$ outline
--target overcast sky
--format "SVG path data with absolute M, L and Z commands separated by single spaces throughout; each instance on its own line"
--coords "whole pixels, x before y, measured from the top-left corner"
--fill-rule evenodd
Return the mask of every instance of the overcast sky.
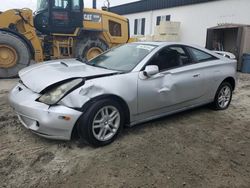
M 3 11 L 8 9 L 17 8 L 32 8 L 30 9 L 35 10 L 36 8 L 36 1 L 38 0 L 10 0 L 6 1 L 2 0 L 0 0 L 5 2 L 0 4 L 0 11 Z M 139 1 L 137 0 L 110 0 L 111 7 L 112 6 L 114 6 L 127 3 L 130 2 Z M 85 0 L 85 7 L 92 7 L 92 0 Z M 105 0 L 97 0 L 97 6 L 100 7 L 104 5 Z

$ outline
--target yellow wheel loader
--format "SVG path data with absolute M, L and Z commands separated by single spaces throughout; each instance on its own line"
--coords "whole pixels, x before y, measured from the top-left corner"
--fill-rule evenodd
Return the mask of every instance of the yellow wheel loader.
M 80 57 L 88 60 L 96 56 L 111 47 L 128 42 L 129 38 L 129 26 L 128 19 L 118 15 L 105 11 L 94 9 L 84 8 L 83 0 L 38 0 L 38 8 L 34 14 L 30 9 L 14 9 L 3 12 L 0 12 L 0 78 L 9 78 L 17 76 L 19 70 L 29 65 L 32 61 L 39 62 L 52 59 Z

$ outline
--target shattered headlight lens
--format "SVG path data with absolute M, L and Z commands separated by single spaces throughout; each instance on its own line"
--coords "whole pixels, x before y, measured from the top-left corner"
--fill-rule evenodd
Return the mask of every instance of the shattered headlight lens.
M 73 89 L 80 84 L 83 80 L 84 79 L 77 79 L 70 81 L 56 87 L 48 91 L 41 96 L 38 100 L 38 101 L 49 105 L 53 105 L 57 103 Z

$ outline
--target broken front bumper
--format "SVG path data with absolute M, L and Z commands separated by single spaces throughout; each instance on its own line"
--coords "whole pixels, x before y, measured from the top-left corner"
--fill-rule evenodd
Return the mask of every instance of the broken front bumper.
M 54 139 L 65 140 L 70 140 L 72 131 L 75 124 L 79 117 L 81 116 L 82 112 L 77 111 L 73 109 L 60 105 L 53 106 L 49 106 L 45 104 L 36 101 L 36 99 L 40 97 L 40 94 L 35 93 L 21 84 L 16 85 L 11 91 L 9 95 L 9 100 L 10 104 L 13 108 L 17 114 L 20 121 L 26 128 L 43 137 Z

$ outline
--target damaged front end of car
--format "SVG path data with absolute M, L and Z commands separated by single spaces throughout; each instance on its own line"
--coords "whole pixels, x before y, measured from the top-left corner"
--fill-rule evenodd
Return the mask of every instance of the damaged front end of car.
M 26 128 L 43 137 L 62 140 L 70 140 L 73 129 L 77 121 L 82 114 L 82 112 L 79 107 L 84 105 L 90 97 L 88 96 L 86 92 L 91 90 L 95 91 L 96 87 L 89 87 L 89 83 L 94 79 L 117 74 L 117 72 L 93 67 L 72 60 L 72 64 L 68 63 L 70 66 L 65 66 L 58 62 L 46 63 L 42 65 L 38 65 L 32 66 L 23 70 L 19 73 L 20 81 L 10 92 L 9 97 L 10 106 L 14 109 L 20 121 Z M 75 98 L 76 92 L 78 92 L 78 96 L 81 96 L 82 102 Z

